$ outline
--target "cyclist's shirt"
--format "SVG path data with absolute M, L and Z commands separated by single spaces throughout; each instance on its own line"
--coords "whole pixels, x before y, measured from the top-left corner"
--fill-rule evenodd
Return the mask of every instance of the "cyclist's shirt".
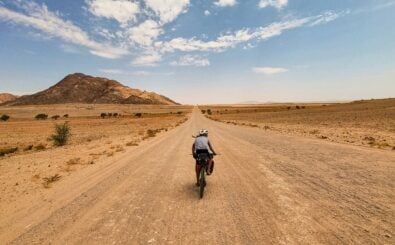
M 211 153 L 214 153 L 213 147 L 212 146 L 208 138 L 209 137 L 202 136 L 200 136 L 195 139 L 194 147 L 193 148 L 195 154 L 197 150 L 208 150 L 210 154 Z

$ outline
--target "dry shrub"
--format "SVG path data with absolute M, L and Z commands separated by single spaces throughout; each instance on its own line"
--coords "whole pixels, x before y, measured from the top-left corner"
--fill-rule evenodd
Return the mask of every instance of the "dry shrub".
M 66 121 L 64 124 L 59 124 L 61 125 L 56 124 L 55 127 L 55 132 L 52 136 L 51 134 L 51 138 L 53 141 L 55 146 L 62 146 L 66 145 L 69 139 L 71 134 L 70 131 L 71 131 L 70 127 Z
M 8 121 L 10 118 L 11 117 L 5 114 L 3 114 L 0 118 L 1 121 Z
M 58 181 L 62 178 L 61 177 L 59 174 L 55 174 L 55 175 L 47 177 L 44 177 L 43 180 L 43 186 L 46 188 L 50 188 L 54 182 Z
M 73 165 L 82 164 L 82 162 L 80 158 L 74 158 L 70 159 L 68 162 L 67 160 L 67 165 Z
M 148 137 L 155 137 L 157 132 L 156 130 L 148 129 L 146 133 Z
M 121 145 L 117 145 L 115 151 L 116 152 L 120 152 L 124 151 L 124 149 Z
M 25 147 L 24 150 L 25 151 L 29 151 L 33 149 L 33 145 L 29 145 Z
M 126 146 L 138 146 L 138 143 L 134 142 L 135 141 L 131 141 L 127 143 L 126 142 Z
M 5 156 L 5 155 L 15 153 L 17 150 L 18 152 L 18 147 L 13 147 L 9 148 L 4 148 L 0 149 L 0 157 Z
M 45 145 L 41 143 L 39 144 L 33 148 L 38 151 L 45 150 L 46 149 L 46 145 Z

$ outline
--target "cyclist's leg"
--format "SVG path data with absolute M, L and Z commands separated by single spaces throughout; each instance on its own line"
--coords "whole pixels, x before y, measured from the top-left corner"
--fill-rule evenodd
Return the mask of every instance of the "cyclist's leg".
M 195 169 L 196 173 L 196 179 L 197 179 L 196 184 L 198 187 L 199 183 L 199 178 L 201 167 L 201 165 L 197 164 L 196 165 Z
M 213 156 L 211 153 L 208 161 L 207 174 L 210 175 L 211 175 L 212 172 L 211 172 L 213 161 Z

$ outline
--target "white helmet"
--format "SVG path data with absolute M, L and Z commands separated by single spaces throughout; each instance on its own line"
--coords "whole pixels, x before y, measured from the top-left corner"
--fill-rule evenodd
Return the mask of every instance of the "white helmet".
M 206 129 L 200 129 L 199 134 L 199 135 L 203 136 L 204 135 L 208 135 L 208 130 Z

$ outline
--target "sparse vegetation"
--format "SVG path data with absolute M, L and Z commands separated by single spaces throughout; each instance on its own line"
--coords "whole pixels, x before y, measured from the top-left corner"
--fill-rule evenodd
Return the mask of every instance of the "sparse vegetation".
M 43 185 L 45 188 L 49 188 L 53 185 L 51 184 L 58 181 L 61 179 L 61 175 L 57 174 L 55 174 L 55 175 L 47 177 L 44 177 L 43 180 Z
M 63 117 L 65 118 L 69 118 L 69 114 L 64 114 Z
M 47 114 L 39 113 L 41 114 L 37 114 L 35 117 L 35 119 L 40 120 L 45 120 L 49 117 L 48 116 Z
M 104 119 L 105 117 L 106 119 L 107 114 L 106 113 L 102 113 L 101 112 L 100 117 Z
M 148 137 L 155 137 L 157 132 L 156 130 L 148 129 L 146 133 Z
M 62 146 L 66 145 L 68 141 L 71 134 L 71 130 L 70 127 L 66 121 L 64 124 L 55 125 L 55 134 L 51 135 L 51 139 L 53 140 L 55 146 Z
M 202 114 L 205 114 L 206 112 L 206 110 L 201 110 Z
M 4 148 L 0 149 L 0 157 L 2 157 L 9 154 L 16 153 L 14 152 L 18 151 L 18 147 L 11 147 L 7 148 Z
M 24 150 L 25 151 L 29 151 L 33 149 L 33 145 L 29 145 L 25 147 Z
M 127 143 L 126 142 L 126 146 L 138 146 L 138 143 L 134 142 L 136 141 L 131 141 Z
M 41 143 L 37 145 L 33 148 L 38 151 L 45 150 L 46 148 L 47 147 L 43 144 Z
M 59 115 L 55 115 L 51 117 L 53 120 L 57 120 L 61 117 Z
M 135 117 L 142 117 L 142 113 L 135 113 L 135 115 L 134 113 Z
M 5 121 L 4 122 L 9 120 L 10 118 L 10 116 L 6 114 L 3 114 L 0 118 L 1 121 Z
M 207 109 L 207 113 L 208 115 L 212 115 L 212 113 L 211 109 Z

